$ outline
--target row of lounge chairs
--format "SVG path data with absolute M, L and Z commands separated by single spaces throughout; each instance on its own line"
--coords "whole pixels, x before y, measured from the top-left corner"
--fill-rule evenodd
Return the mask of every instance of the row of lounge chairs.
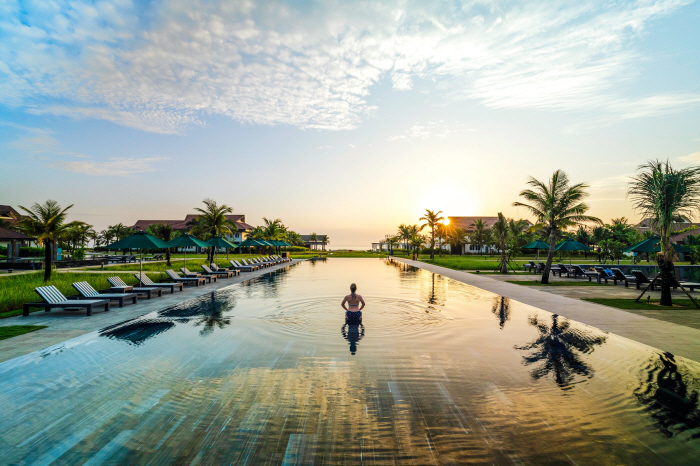
M 558 274 L 561 278 L 565 274 L 567 278 L 572 278 L 587 277 L 590 282 L 595 278 L 599 283 L 612 281 L 614 285 L 623 284 L 628 288 L 630 284 L 634 284 L 638 290 L 643 285 L 650 285 L 650 290 L 655 291 L 655 284 L 642 272 L 638 270 L 634 270 L 627 274 L 618 268 L 612 268 L 606 269 L 599 266 L 595 266 L 588 270 L 584 270 L 580 265 L 567 265 L 561 264 L 553 264 L 550 269 L 551 273 L 555 276 Z M 680 281 L 676 279 L 673 285 L 674 290 L 679 287 L 687 288 L 693 291 L 697 288 L 700 288 L 700 283 L 684 281 Z M 523 265 L 527 271 L 537 271 L 541 272 L 544 268 L 544 263 L 535 264 L 532 260 L 527 264 Z
M 244 264 L 234 261 L 230 261 L 232 268 L 221 269 L 213 262 L 210 267 L 202 264 L 203 273 L 195 273 L 190 271 L 185 267 L 181 267 L 182 276 L 170 269 L 165 272 L 171 282 L 155 283 L 144 273 L 133 274 L 139 281 L 139 286 L 128 285 L 119 277 L 108 277 L 108 281 L 113 286 L 109 289 L 100 291 L 96 290 L 87 282 L 78 282 L 71 284 L 79 295 L 65 297 L 55 286 L 44 286 L 35 288 L 35 292 L 42 298 L 42 302 L 28 303 L 23 304 L 23 316 L 28 316 L 30 308 L 42 308 L 47 312 L 54 308 L 71 309 L 86 309 L 88 317 L 92 315 L 93 308 L 104 307 L 104 311 L 109 311 L 112 302 L 116 302 L 120 308 L 126 303 L 137 304 L 139 296 L 149 299 L 162 296 L 163 289 L 171 292 L 182 291 L 185 284 L 192 284 L 198 286 L 208 283 L 215 282 L 220 278 L 229 278 L 240 275 L 241 271 L 253 271 L 263 267 L 268 267 L 290 261 L 291 259 L 274 256 L 267 257 L 251 259 L 251 262 L 243 260 Z

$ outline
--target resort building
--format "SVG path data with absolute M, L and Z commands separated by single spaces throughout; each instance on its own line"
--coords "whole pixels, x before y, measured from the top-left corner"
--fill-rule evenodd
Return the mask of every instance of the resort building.
M 8 205 L 0 205 L 0 220 L 9 223 L 10 225 L 14 225 L 20 220 L 27 217 L 27 216 L 20 214 L 17 210 L 12 207 Z
M 195 214 L 189 214 L 182 220 L 139 220 L 130 228 L 137 231 L 144 231 L 152 225 L 162 223 L 171 225 L 175 231 L 183 232 L 192 228 L 193 222 L 199 215 Z M 237 243 L 244 241 L 248 232 L 255 228 L 245 222 L 245 215 L 226 215 L 227 219 L 236 225 L 237 229 L 232 235 L 228 235 L 228 240 Z
M 671 224 L 671 231 L 677 233 L 669 235 L 671 242 L 679 244 L 685 244 L 688 236 L 691 235 L 695 236 L 700 234 L 700 223 L 696 223 L 688 221 L 682 221 Z M 649 231 L 656 233 L 651 225 L 651 219 L 645 218 L 636 225 L 635 227 L 639 233 L 643 234 Z
M 325 251 L 325 246 L 329 243 L 327 235 L 316 234 L 316 241 L 311 241 L 311 235 L 301 235 L 304 246 L 310 249 L 319 249 Z
M 488 230 L 498 221 L 499 217 L 497 216 L 448 216 L 449 223 L 449 227 L 454 228 L 460 228 L 466 231 L 468 241 L 471 234 L 474 233 L 475 225 L 478 220 L 482 220 Z M 478 246 L 469 242 L 467 242 L 461 246 L 461 251 L 452 251 L 449 245 L 445 247 L 454 254 L 483 254 L 490 253 L 492 250 L 491 246 L 484 244 Z M 530 221 L 525 220 L 528 229 L 533 225 Z
M 7 261 L 11 262 L 19 257 L 19 248 L 31 246 L 36 247 L 36 243 L 34 243 L 34 239 L 20 232 L 0 227 L 0 247 L 7 248 Z

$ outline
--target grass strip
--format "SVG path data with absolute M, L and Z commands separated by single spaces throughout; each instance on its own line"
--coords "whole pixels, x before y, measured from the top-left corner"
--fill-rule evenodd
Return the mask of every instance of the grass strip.
M 527 280 L 508 280 L 505 282 L 525 286 L 578 286 L 609 286 L 604 284 L 591 281 L 580 281 L 570 282 L 556 281 L 552 281 L 547 284 L 543 284 L 539 281 Z
M 679 309 L 688 309 L 697 310 L 697 309 L 690 299 L 673 299 L 673 304 L 671 307 L 667 306 L 661 306 L 658 299 L 653 299 L 649 300 L 643 299 L 638 302 L 634 299 L 616 298 L 582 298 L 582 300 L 604 305 L 621 309 L 638 309 L 642 310 Z
M 14 325 L 12 326 L 0 326 L 0 340 L 2 340 L 28 333 L 45 328 L 48 326 L 28 325 Z
M 50 285 L 56 286 L 65 296 L 78 294 L 70 284 L 76 282 L 85 281 L 98 291 L 112 287 L 106 279 L 111 276 L 120 276 L 128 285 L 137 285 L 137 280 L 132 274 L 122 273 L 106 274 L 84 273 L 62 273 L 56 272 L 52 273 L 52 279 L 46 284 L 43 279 L 43 270 L 34 273 L 15 275 L 7 274 L 0 277 L 0 318 L 6 318 L 21 315 L 23 304 L 29 302 L 41 302 L 41 298 L 34 291 L 35 287 Z M 161 274 L 148 273 L 149 277 L 156 282 L 160 281 Z

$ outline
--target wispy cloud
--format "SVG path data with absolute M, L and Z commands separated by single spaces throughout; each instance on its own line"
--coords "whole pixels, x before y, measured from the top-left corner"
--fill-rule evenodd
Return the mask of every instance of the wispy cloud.
M 58 160 L 51 163 L 50 166 L 66 171 L 79 173 L 96 176 L 126 176 L 138 173 L 151 172 L 159 170 L 157 163 L 167 159 L 163 157 L 152 157 L 150 158 L 113 158 L 103 161 L 97 161 L 89 159 L 85 160 Z
M 678 160 L 692 164 L 700 164 L 700 152 L 695 152 L 684 156 L 678 157 Z
M 63 145 L 53 136 L 54 132 L 41 128 L 34 128 L 9 124 L 11 126 L 24 131 L 24 135 L 9 143 L 8 147 L 11 151 L 16 151 L 51 167 L 65 171 L 73 172 L 96 176 L 126 176 L 138 173 L 149 172 L 160 170 L 159 162 L 165 161 L 168 157 L 114 157 L 103 160 L 88 155 L 64 150 Z
M 467 127 L 467 126 L 458 123 L 448 124 L 442 121 L 429 121 L 424 123 L 417 123 L 412 126 L 402 134 L 388 137 L 387 140 L 392 141 L 404 139 L 408 140 L 415 139 L 426 139 L 432 137 L 443 138 L 451 134 L 476 131 L 476 129 Z
M 641 2 L 550 1 L 545 3 L 504 1 L 433 4 L 425 2 L 317 2 L 297 8 L 287 3 L 166 0 L 152 4 L 126 0 L 97 2 L 76 0 L 68 6 L 43 2 L 4 3 L 0 23 L 0 104 L 26 107 L 31 113 L 67 115 L 76 118 L 97 118 L 153 132 L 173 133 L 206 120 L 208 114 L 224 115 L 242 122 L 335 130 L 355 128 L 377 109 L 366 100 L 375 84 L 388 79 L 396 91 L 412 90 L 417 78 L 434 84 L 451 98 L 476 99 L 488 107 L 523 107 L 553 110 L 597 110 L 618 118 L 635 118 L 677 111 L 698 102 L 698 94 L 668 93 L 635 98 L 619 92 L 641 70 L 636 40 L 653 20 L 676 11 L 691 0 L 649 0 Z

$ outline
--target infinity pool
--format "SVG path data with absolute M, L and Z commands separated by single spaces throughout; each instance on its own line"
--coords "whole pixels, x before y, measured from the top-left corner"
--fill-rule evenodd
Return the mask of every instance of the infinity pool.
M 375 259 L 332 259 L 327 262 L 302 263 L 64 343 L 0 365 L 0 464 L 311 464 L 653 464 L 700 464 L 700 364 L 407 265 Z M 347 326 L 339 304 L 353 281 L 367 302 L 362 326 Z

